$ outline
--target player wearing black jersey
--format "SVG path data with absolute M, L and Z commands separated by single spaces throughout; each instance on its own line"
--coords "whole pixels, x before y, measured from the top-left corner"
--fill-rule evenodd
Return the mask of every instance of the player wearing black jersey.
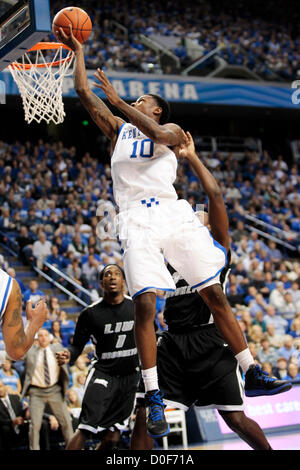
M 234 431 L 254 449 L 261 450 L 270 450 L 271 448 L 263 432 L 257 423 L 243 413 L 243 384 L 237 360 L 214 324 L 211 312 L 198 293 L 194 290 L 169 266 L 176 286 L 176 291 L 168 294 L 163 318 L 168 327 L 168 331 L 163 332 L 158 342 L 157 355 L 158 376 L 160 388 L 164 394 L 164 402 L 168 405 L 185 410 L 192 406 L 216 408 L 229 427 Z M 220 280 L 223 290 L 230 267 L 230 248 L 228 232 L 228 219 L 224 202 L 216 180 L 200 161 L 195 153 L 194 144 L 191 136 L 188 132 L 189 144 L 185 149 L 184 156 L 194 158 L 198 161 L 194 168 L 199 179 L 209 198 L 209 206 L 208 219 L 213 238 L 225 248 L 228 254 L 227 264 L 221 273 Z M 153 448 L 153 441 L 147 433 L 144 393 L 138 393 L 136 420 L 131 440 L 131 448 L 135 450 L 149 449 Z M 277 381 L 270 378 L 270 392 L 290 388 L 291 384 L 284 381 Z M 251 381 L 247 388 L 251 389 Z
M 107 265 L 103 270 L 100 276 L 101 283 L 104 293 L 103 299 L 84 309 L 79 316 L 76 326 L 72 345 L 62 352 L 57 354 L 57 358 L 60 364 L 69 362 L 72 364 L 82 352 L 84 347 L 90 338 L 95 346 L 95 356 L 87 377 L 78 428 L 68 445 L 66 450 L 78 450 L 82 449 L 87 438 L 90 433 L 97 434 L 101 431 L 101 440 L 98 450 L 108 450 L 116 446 L 120 436 L 120 431 L 125 428 L 134 406 L 135 396 L 139 379 L 139 361 L 133 333 L 134 319 L 134 308 L 132 300 L 124 295 L 124 273 L 118 265 Z

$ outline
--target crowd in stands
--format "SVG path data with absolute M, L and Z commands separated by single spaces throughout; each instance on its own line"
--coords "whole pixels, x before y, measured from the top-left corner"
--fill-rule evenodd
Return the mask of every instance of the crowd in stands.
M 219 0 L 212 2 L 188 0 L 184 2 L 174 1 L 161 2 L 156 0 L 150 2 L 137 0 L 119 2 L 108 0 L 104 0 L 100 3 L 93 0 L 83 1 L 81 6 L 90 13 L 93 23 L 93 31 L 85 46 L 87 68 L 102 68 L 106 70 L 139 72 L 178 73 L 193 62 L 185 40 L 190 39 L 199 49 L 199 57 L 204 56 L 222 45 L 219 55 L 231 65 L 245 66 L 265 79 L 281 79 L 287 81 L 297 78 L 300 56 L 299 15 L 296 2 L 290 2 L 288 7 L 285 3 L 273 0 L 263 5 L 257 1 L 249 2 L 238 0 L 226 3 Z M 159 56 L 140 41 L 141 34 L 153 39 L 155 35 L 174 38 L 174 44 L 170 51 L 180 60 L 180 67 L 176 69 L 161 64 Z M 53 14 L 62 7 L 58 1 L 53 3 Z
M 300 250 L 300 188 L 299 163 L 288 164 L 283 157 L 248 148 L 242 156 L 226 155 L 218 152 L 199 156 L 219 181 L 227 207 L 230 223 L 232 266 L 226 293 L 255 358 L 272 375 L 300 381 L 300 264 L 297 258 Z M 122 255 L 119 243 L 109 236 L 99 238 L 97 210 L 100 206 L 102 215 L 115 209 L 109 165 L 101 162 L 89 153 L 78 155 L 75 147 L 68 148 L 61 142 L 51 143 L 40 140 L 35 144 L 30 142 L 0 143 L 0 241 L 18 252 L 20 260 L 28 266 L 36 266 L 77 295 L 82 296 L 81 286 L 93 293 L 94 299 L 100 299 L 99 273 L 107 263 L 116 263 L 122 267 Z M 49 317 L 44 326 L 51 334 L 51 341 L 67 346 L 72 341 L 76 320 L 70 318 L 56 295 L 48 297 Z M 78 416 L 87 369 L 93 354 L 92 344 L 69 370 L 70 385 L 67 397 L 74 427 Z M 186 161 L 179 161 L 178 174 L 175 185 L 179 198 L 186 198 L 195 209 L 200 206 L 207 210 L 207 198 Z M 25 301 L 31 299 L 34 303 L 46 295 L 40 287 L 38 278 L 27 283 L 24 278 L 18 279 L 18 274 L 1 254 L 0 266 L 11 274 L 20 284 Z M 0 379 L 15 393 L 19 393 L 25 368 L 21 361 L 12 364 L 6 360 L 0 370 Z M 167 328 L 163 320 L 164 298 L 160 291 L 157 296 L 157 313 L 156 324 L 159 331 Z M 263 236 L 252 230 L 251 222 L 247 225 L 247 213 L 268 225 Z M 280 229 L 283 238 L 276 243 L 274 239 Z M 62 273 L 74 280 L 74 284 L 67 282 Z M 53 272 L 50 266 L 56 266 L 59 271 Z M 201 137 L 195 136 L 196 147 Z M 294 249 L 285 248 L 285 241 Z M 90 303 L 93 299 L 89 297 L 85 302 Z

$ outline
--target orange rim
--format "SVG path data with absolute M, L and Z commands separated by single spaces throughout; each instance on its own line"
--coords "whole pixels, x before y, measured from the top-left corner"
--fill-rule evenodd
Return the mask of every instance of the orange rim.
M 54 67 L 64 63 L 64 62 L 72 60 L 72 56 L 66 58 L 53 62 L 37 64 L 25 64 L 17 62 L 13 62 L 13 63 L 9 65 L 14 69 L 24 70 L 28 70 L 33 67 L 37 68 Z M 47 50 L 63 48 L 67 50 L 72 51 L 72 49 L 64 44 L 63 43 L 45 42 L 39 42 L 34 46 L 27 51 L 27 52 L 31 52 L 41 50 Z

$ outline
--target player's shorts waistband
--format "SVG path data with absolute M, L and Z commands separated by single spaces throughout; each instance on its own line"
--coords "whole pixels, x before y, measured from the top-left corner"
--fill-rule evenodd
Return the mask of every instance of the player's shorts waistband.
M 200 330 L 214 329 L 216 328 L 215 323 L 209 323 L 200 325 L 191 326 L 193 325 L 180 327 L 170 326 L 169 327 L 167 331 L 168 333 L 178 335 L 183 334 L 196 332 Z
M 147 209 L 169 203 L 175 202 L 179 199 L 160 198 L 156 197 L 147 197 L 149 198 L 144 198 L 139 200 L 131 201 L 127 203 L 120 206 L 120 212 L 125 211 L 129 209 L 143 207 Z

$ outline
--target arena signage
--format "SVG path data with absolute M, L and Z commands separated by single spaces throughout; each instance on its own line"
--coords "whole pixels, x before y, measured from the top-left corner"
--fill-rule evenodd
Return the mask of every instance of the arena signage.
M 295 104 L 292 99 L 295 90 L 288 84 L 283 84 L 247 81 L 243 80 L 205 79 L 194 77 L 183 77 L 172 75 L 137 74 L 109 72 L 107 74 L 118 93 L 126 101 L 134 100 L 143 94 L 150 93 L 158 94 L 171 102 L 184 103 L 194 103 L 216 105 L 239 106 L 247 106 L 296 109 Z M 5 84 L 7 96 L 20 94 L 8 70 L 0 73 L 0 78 Z M 67 98 L 76 97 L 72 75 L 64 78 L 63 96 Z M 104 97 L 103 92 L 94 86 L 94 70 L 88 70 L 88 80 L 92 90 L 100 97 Z

